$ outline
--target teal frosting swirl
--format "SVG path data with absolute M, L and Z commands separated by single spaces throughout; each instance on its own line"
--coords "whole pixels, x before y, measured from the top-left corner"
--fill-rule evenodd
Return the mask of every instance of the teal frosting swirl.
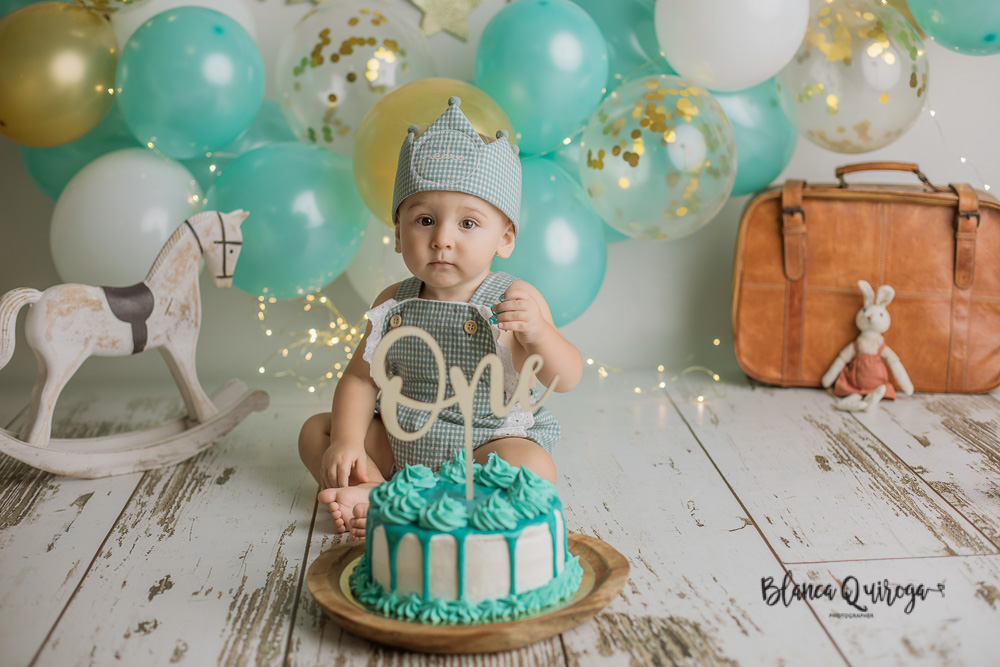
M 407 465 L 392 478 L 394 482 L 406 483 L 417 489 L 423 490 L 433 488 L 437 483 L 433 472 L 429 467 L 422 465 Z
M 513 482 L 507 490 L 507 498 L 517 516 L 527 519 L 535 517 L 547 512 L 559 498 L 554 485 L 526 468 L 521 468 L 517 473 Z
M 475 473 L 475 481 L 480 484 L 486 486 L 504 489 L 508 488 L 515 479 L 518 469 L 512 466 L 494 453 L 491 453 L 488 458 L 487 464 L 483 466 L 481 470 Z
M 385 482 L 373 488 L 369 494 L 369 501 L 371 509 L 379 509 L 388 499 L 390 491 L 389 483 Z
M 516 527 L 518 519 L 511 505 L 503 496 L 503 491 L 497 490 L 490 494 L 486 500 L 479 503 L 473 510 L 469 522 L 474 528 L 484 531 L 490 531 L 511 530 Z
M 466 480 L 466 459 L 464 449 L 459 449 L 455 457 L 451 460 L 442 465 L 438 472 L 438 476 L 443 480 L 455 484 L 464 484 Z M 474 477 L 482 469 L 482 465 L 477 463 L 473 463 L 473 471 Z
M 450 616 L 447 603 L 439 598 L 437 598 L 423 604 L 418 614 L 418 618 L 422 623 L 434 625 L 446 624 Z
M 364 556 L 349 577 L 352 592 L 363 605 L 388 617 L 434 625 L 451 625 L 485 623 L 506 621 L 541 612 L 555 605 L 569 601 L 579 589 L 583 573 L 577 556 L 569 558 L 560 574 L 544 586 L 522 594 L 486 600 L 474 605 L 464 600 L 446 601 L 439 599 L 424 601 L 414 594 L 403 597 L 391 592 L 384 592 L 379 584 L 371 580 L 370 569 Z M 373 601 L 367 593 L 371 586 L 382 592 Z
M 427 504 L 427 500 L 414 491 L 409 491 L 403 495 L 392 496 L 380 509 L 383 520 L 387 523 L 403 525 L 415 522 L 419 515 L 420 510 Z
M 440 531 L 450 531 L 467 526 L 469 522 L 469 516 L 465 503 L 445 494 L 419 511 L 419 525 L 424 528 Z

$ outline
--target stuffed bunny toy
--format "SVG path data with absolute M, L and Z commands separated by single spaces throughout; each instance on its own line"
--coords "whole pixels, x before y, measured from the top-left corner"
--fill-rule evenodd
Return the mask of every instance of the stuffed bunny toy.
M 888 285 L 880 286 L 876 295 L 868 281 L 859 280 L 858 285 L 863 295 L 864 304 L 854 320 L 861 334 L 842 350 L 822 378 L 822 385 L 827 388 L 833 386 L 833 393 L 841 398 L 833 407 L 846 411 L 871 411 L 883 398 L 895 399 L 895 389 L 889 377 L 890 370 L 904 395 L 913 394 L 913 386 L 897 355 L 886 345 L 882 334 L 890 328 L 890 318 L 886 308 L 895 296 L 894 289 Z

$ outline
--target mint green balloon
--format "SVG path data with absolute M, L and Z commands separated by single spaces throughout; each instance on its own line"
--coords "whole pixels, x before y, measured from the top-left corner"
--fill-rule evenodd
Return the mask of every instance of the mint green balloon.
M 782 172 L 790 161 L 796 147 L 798 134 L 783 112 L 780 104 L 774 78 L 747 89 L 733 92 L 714 92 L 713 95 L 731 124 L 737 148 L 737 172 L 731 196 L 737 196 L 751 193 L 766 187 Z
M 507 272 L 531 284 L 539 290 L 548 303 L 556 326 L 562 326 L 576 319 L 588 308 L 596 297 L 604 278 L 607 260 L 607 248 L 602 230 L 603 222 L 591 205 L 581 187 L 565 170 L 551 160 L 539 157 L 522 160 L 522 193 L 519 231 L 516 238 L 514 251 L 509 259 L 494 259 L 492 266 L 494 270 Z
M 69 143 L 53 147 L 41 148 L 25 146 L 20 146 L 20 155 L 27 172 L 33 181 L 45 195 L 54 201 L 58 199 L 63 190 L 72 177 L 93 160 L 105 154 L 122 148 L 139 147 L 138 142 L 125 123 L 117 104 L 113 104 L 104 119 L 92 130 L 81 138 Z
M 908 7 L 915 21 L 929 38 L 941 45 L 956 52 L 968 55 L 990 55 L 1000 53 L 1000 3 L 995 0 L 908 0 Z
M 317 146 L 298 142 L 283 142 L 260 147 L 233 160 L 208 191 L 206 206 L 217 210 L 245 209 L 250 215 L 242 225 L 243 247 L 234 275 L 234 285 L 249 294 L 284 299 L 300 297 L 319 290 L 341 274 L 358 250 L 370 215 L 355 188 L 350 159 Z
M 569 0 L 519 0 L 501 8 L 485 26 L 477 46 L 474 64 L 475 84 L 498 103 L 511 121 L 521 153 L 525 155 L 541 154 L 556 148 L 564 138 L 575 135 L 603 97 L 608 75 L 608 49 L 599 27 L 586 11 Z
M 256 118 L 246 132 L 235 141 L 219 150 L 212 152 L 210 156 L 198 157 L 181 161 L 195 177 L 204 191 L 208 190 L 225 168 L 237 157 L 256 148 L 273 143 L 295 141 L 299 139 L 290 128 L 278 103 L 270 100 L 264 100 Z
M 254 121 L 264 96 L 265 76 L 262 58 L 254 41 L 242 26 L 227 15 L 202 7 L 184 6 L 168 10 L 154 16 L 136 30 L 122 49 L 116 75 L 119 104 L 127 123 L 140 141 L 167 156 L 179 160 L 190 159 L 221 148 L 238 138 Z

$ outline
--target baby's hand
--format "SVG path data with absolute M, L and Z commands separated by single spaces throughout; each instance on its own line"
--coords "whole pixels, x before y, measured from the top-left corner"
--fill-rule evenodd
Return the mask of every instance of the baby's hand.
M 321 482 L 322 488 L 341 488 L 349 486 L 353 471 L 356 482 L 368 482 L 367 467 L 367 457 L 363 445 L 358 448 L 344 448 L 331 446 L 324 452 L 322 460 L 322 477 Z
M 500 302 L 494 305 L 493 309 L 499 328 L 513 332 L 519 343 L 526 346 L 539 341 L 542 337 L 548 323 L 543 316 L 540 306 L 528 290 L 515 284 L 508 288 Z

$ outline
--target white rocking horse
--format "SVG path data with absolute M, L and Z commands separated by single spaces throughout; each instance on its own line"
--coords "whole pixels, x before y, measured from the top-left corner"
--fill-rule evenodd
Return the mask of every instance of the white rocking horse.
M 177 463 L 208 447 L 243 420 L 251 411 L 265 409 L 270 401 L 263 391 L 249 391 L 243 382 L 232 381 L 210 399 L 197 381 L 195 354 L 200 325 L 199 258 L 203 256 L 217 286 L 229 288 L 242 243 L 241 224 L 248 214 L 239 209 L 229 213 L 201 212 L 184 221 L 166 242 L 144 281 L 131 287 L 118 288 L 68 284 L 54 286 L 42 292 L 31 288 L 16 288 L 0 297 L 0 369 L 7 365 L 13 353 L 15 324 L 18 310 L 31 303 L 25 322 L 25 336 L 37 359 L 38 372 L 32 392 L 29 411 L 19 437 L 0 428 L 0 451 L 38 468 L 59 474 L 92 478 L 148 470 Z M 65 385 L 88 356 L 126 356 L 154 347 L 159 348 L 183 396 L 188 415 L 145 430 L 87 439 L 49 439 L 55 403 Z

